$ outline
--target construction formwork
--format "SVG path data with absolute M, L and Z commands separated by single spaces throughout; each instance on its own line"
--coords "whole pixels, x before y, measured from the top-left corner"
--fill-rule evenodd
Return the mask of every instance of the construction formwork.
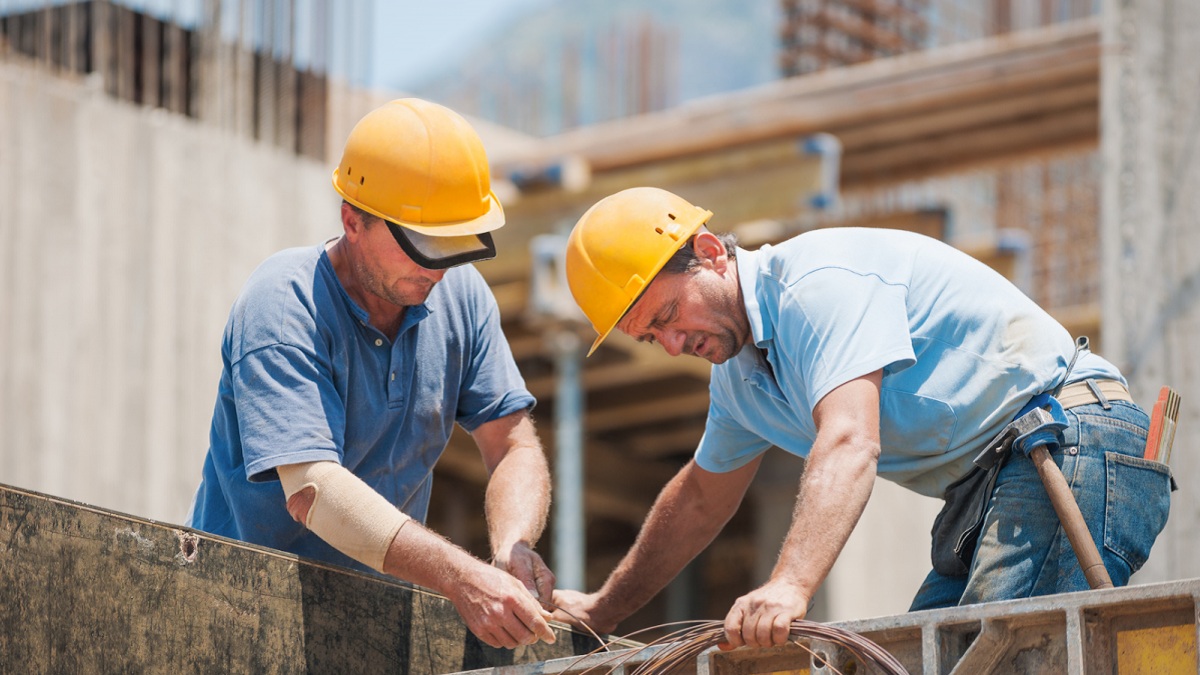
M 556 641 L 509 650 L 490 647 L 472 636 L 448 599 L 425 589 L 173 525 L 151 521 L 0 484 L 0 586 L 5 592 L 0 608 L 0 673 L 164 673 L 168 672 L 279 673 L 319 672 L 436 674 L 468 669 L 552 660 L 590 651 L 599 643 L 592 637 L 555 625 Z
M 868 638 L 895 656 L 910 673 L 927 675 L 1007 673 L 1073 675 L 1088 673 L 1152 674 L 1197 673 L 1198 608 L 1200 604 L 1200 578 L 1158 584 L 1039 597 L 830 624 Z M 858 663 L 841 645 L 806 639 L 788 647 L 723 651 L 712 648 L 671 673 L 675 675 L 720 675 L 874 673 L 874 667 Z M 471 675 L 573 675 L 641 672 L 674 645 L 668 644 L 644 648 L 625 648 L 539 663 L 471 671 Z

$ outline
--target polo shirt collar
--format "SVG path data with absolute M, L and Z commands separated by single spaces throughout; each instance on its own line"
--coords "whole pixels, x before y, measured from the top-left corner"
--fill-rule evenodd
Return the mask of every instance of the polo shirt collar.
M 761 267 L 765 260 L 764 253 L 771 245 L 764 245 L 759 249 L 754 251 L 738 248 L 736 260 L 739 282 L 742 291 L 743 301 L 755 345 L 760 348 L 766 347 L 773 339 L 772 326 L 763 321 L 758 298 L 758 290 L 761 271 Z

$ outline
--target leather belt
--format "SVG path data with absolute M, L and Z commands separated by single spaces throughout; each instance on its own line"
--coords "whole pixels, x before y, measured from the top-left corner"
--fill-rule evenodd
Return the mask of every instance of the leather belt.
M 1067 409 L 1083 405 L 1098 403 L 1108 409 L 1110 401 L 1121 401 L 1134 402 L 1126 386 L 1117 380 L 1089 378 L 1085 380 L 1067 384 L 1056 397 L 1063 409 Z

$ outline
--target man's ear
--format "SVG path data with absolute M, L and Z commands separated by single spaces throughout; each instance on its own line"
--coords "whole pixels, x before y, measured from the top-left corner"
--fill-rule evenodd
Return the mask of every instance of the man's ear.
M 343 228 L 348 238 L 354 239 L 364 230 L 366 225 L 358 212 L 347 202 L 343 202 L 341 206 L 341 212 L 340 212 Z
M 697 257 L 713 266 L 714 270 L 720 272 L 724 270 L 729 260 L 725 246 L 717 236 L 709 231 L 703 230 L 694 235 L 692 245 Z

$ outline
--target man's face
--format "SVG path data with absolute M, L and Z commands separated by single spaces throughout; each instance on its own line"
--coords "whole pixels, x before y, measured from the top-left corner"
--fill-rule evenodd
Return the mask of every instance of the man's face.
M 706 265 L 683 274 L 661 274 L 649 285 L 640 298 L 618 323 L 617 328 L 640 342 L 658 342 L 669 355 L 690 354 L 719 365 L 733 356 L 750 340 L 749 323 L 740 299 L 736 277 L 716 272 L 711 266 Z
M 360 286 L 367 292 L 398 306 L 414 306 L 424 302 L 435 284 L 443 278 L 446 270 L 432 270 L 420 266 L 409 257 L 395 240 L 385 223 L 372 217 L 358 238 L 358 252 L 353 261 L 354 272 Z

